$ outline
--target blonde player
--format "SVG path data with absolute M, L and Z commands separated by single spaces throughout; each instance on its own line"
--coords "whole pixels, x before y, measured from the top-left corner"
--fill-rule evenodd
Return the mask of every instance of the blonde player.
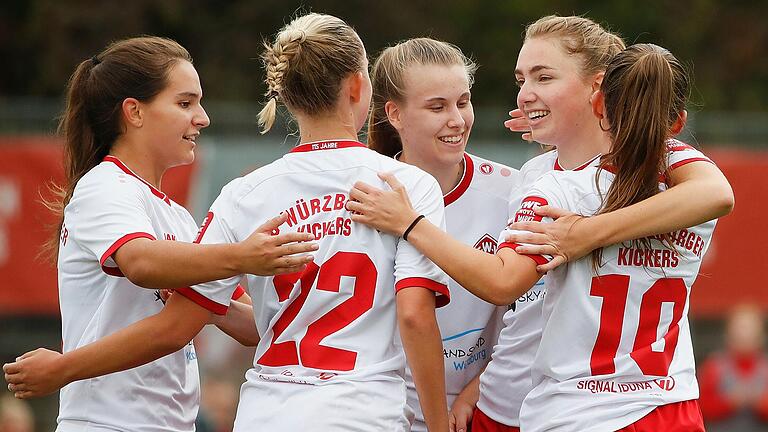
M 679 162 L 685 161 L 686 166 L 680 166 L 671 173 L 673 178 L 676 173 L 685 174 L 686 181 L 665 192 L 633 206 L 600 215 L 592 219 L 600 219 L 612 224 L 603 228 L 616 235 L 613 229 L 615 224 L 623 222 L 611 216 L 617 214 L 623 214 L 625 223 L 632 219 L 627 231 L 634 233 L 648 229 L 654 224 L 665 227 L 670 221 L 659 222 L 660 219 L 671 215 L 661 213 L 659 218 L 641 218 L 635 209 L 655 208 L 660 209 L 671 208 L 673 204 L 694 209 L 700 212 L 694 215 L 682 214 L 675 209 L 674 218 L 700 221 L 699 219 L 713 212 L 727 211 L 732 204 L 726 197 L 720 198 L 723 194 L 717 188 L 711 189 L 721 194 L 712 197 L 712 203 L 705 200 L 697 200 L 707 189 L 696 189 L 714 182 L 694 177 L 692 171 L 703 169 L 706 174 L 709 164 L 698 158 L 682 157 Z M 452 276 L 470 278 L 466 287 L 480 296 L 502 304 L 509 299 L 502 295 L 507 277 L 497 277 L 488 281 L 488 277 L 494 278 L 494 273 L 488 269 L 477 271 L 481 262 L 488 262 L 487 258 L 454 242 L 447 248 L 445 235 L 432 233 L 433 238 L 423 244 L 419 238 L 413 238 L 413 234 L 428 228 L 419 228 L 423 223 L 418 223 L 409 236 L 419 248 L 439 264 L 443 265 Z M 354 217 L 377 227 L 395 232 L 398 228 L 402 231 L 404 221 L 396 219 L 405 213 L 403 207 L 397 203 L 402 202 L 404 198 L 401 191 L 387 193 L 375 190 L 363 184 L 359 184 L 357 189 L 350 195 L 361 203 L 351 202 L 348 207 L 365 215 Z M 543 76 L 533 75 L 531 84 L 549 82 L 551 78 L 554 83 L 549 85 L 563 85 L 560 81 L 568 81 L 569 73 L 563 74 L 564 66 L 568 66 L 567 61 L 574 61 L 573 56 L 561 51 L 556 38 L 548 46 L 540 47 L 537 51 L 546 53 L 554 50 L 554 57 L 541 59 L 537 66 L 545 66 L 552 71 Z M 497 420 L 490 419 L 481 412 L 477 412 L 484 418 L 479 426 L 480 430 L 513 430 L 513 425 L 505 425 Z M 537 107 L 536 111 L 545 111 L 547 115 L 553 115 L 555 120 L 563 124 L 568 124 L 561 114 L 567 114 L 567 111 L 560 113 L 556 104 Z M 539 122 L 538 126 L 550 133 L 550 137 L 558 137 L 562 139 L 569 135 L 557 133 L 556 123 Z M 698 191 L 698 194 L 689 195 L 687 200 L 679 201 L 680 191 Z M 691 151 L 690 147 L 674 144 L 670 150 L 686 152 Z M 477 287 L 472 285 L 473 276 L 490 285 Z M 573 20 L 574 18 L 547 17 L 541 21 Z M 503 391 L 510 381 L 495 382 L 496 387 Z M 714 184 L 718 184 L 717 180 L 722 178 L 720 172 L 716 170 L 712 173 L 715 178 Z M 498 360 L 495 352 L 489 368 Z M 459 270 L 454 269 L 454 265 L 465 265 Z M 579 62 L 569 70 L 578 70 Z M 671 203 L 666 203 L 672 196 L 677 198 Z M 552 88 L 552 94 L 557 95 L 557 88 Z M 460 255 L 461 263 L 453 261 Z M 668 152 L 668 157 L 672 160 L 673 152 Z M 434 250 L 434 245 L 440 245 L 440 250 Z M 556 102 L 556 98 L 549 98 L 549 101 Z M 600 239 L 606 238 L 601 234 L 597 234 Z M 558 61 L 557 56 L 559 52 L 562 59 Z M 540 68 L 535 68 L 541 75 Z M 508 411 L 512 416 L 515 412 Z M 528 76 L 525 83 L 529 83 Z M 633 225 L 639 223 L 640 227 Z M 587 97 L 591 94 L 586 92 Z
M 455 46 L 428 38 L 418 38 L 405 41 L 383 50 L 372 68 L 373 106 L 369 123 L 368 146 L 381 153 L 422 168 L 439 181 L 446 209 L 447 232 L 468 245 L 492 254 L 496 252 L 498 230 L 507 222 L 508 198 L 517 181 L 517 170 L 471 155 L 465 151 L 474 120 L 470 89 L 476 66 Z M 442 337 L 447 399 L 450 408 L 455 399 L 488 363 L 500 329 L 502 315 L 507 309 L 482 300 L 467 291 L 450 279 L 451 303 L 436 312 Z M 408 404 L 416 413 L 411 431 L 425 431 L 426 426 L 413 383 L 407 368 Z
M 56 209 L 61 220 L 60 236 L 56 238 L 64 355 L 42 349 L 23 355 L 17 362 L 3 366 L 9 389 L 20 399 L 50 393 L 77 379 L 62 390 L 57 430 L 192 431 L 200 398 L 196 355 L 190 340 L 210 318 L 210 312 L 187 298 L 195 293 L 173 296 L 164 307 L 157 291 L 141 287 L 178 287 L 250 271 L 266 274 L 303 268 L 307 258 L 281 256 L 314 249 L 309 245 L 281 245 L 287 242 L 306 239 L 312 236 L 291 234 L 271 237 L 271 233 L 284 219 L 273 220 L 241 244 L 210 246 L 192 245 L 197 228 L 189 213 L 161 191 L 161 179 L 167 168 L 193 162 L 197 136 L 210 122 L 201 104 L 202 90 L 189 53 L 174 41 L 153 36 L 117 41 L 96 56 L 80 63 L 69 82 L 67 105 L 60 127 L 65 139 L 67 181 Z M 147 317 L 142 338 L 116 340 L 121 329 Z M 161 356 L 147 365 L 93 379 L 84 379 L 140 365 Z

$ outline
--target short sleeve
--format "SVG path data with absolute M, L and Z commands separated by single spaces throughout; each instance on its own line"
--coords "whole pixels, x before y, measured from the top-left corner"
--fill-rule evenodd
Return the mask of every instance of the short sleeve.
M 702 161 L 711 163 L 715 163 L 700 151 L 690 145 L 677 140 L 672 139 L 667 142 L 667 165 L 670 171 L 692 162 Z
M 235 203 L 232 197 L 232 186 L 227 186 L 222 191 L 221 195 L 216 199 L 201 226 L 195 242 L 202 244 L 219 244 L 236 242 L 231 223 L 234 216 Z M 214 313 L 221 315 L 225 314 L 233 297 L 239 297 L 243 293 L 237 290 L 241 277 L 237 275 L 229 278 L 200 284 L 187 288 L 181 288 L 176 291 Z
M 509 223 L 530 221 L 539 222 L 550 223 L 554 220 L 550 218 L 545 218 L 535 213 L 535 209 L 540 206 L 549 205 L 564 208 L 566 207 L 565 203 L 556 196 L 557 186 L 551 174 L 547 174 L 538 179 L 532 187 L 525 192 L 517 207 L 511 215 Z M 506 241 L 507 236 L 510 234 L 523 232 L 506 227 L 500 234 L 501 243 L 497 249 L 510 248 L 514 249 L 521 244 Z M 554 258 L 550 255 L 525 255 L 534 261 L 539 265 L 545 264 Z
M 395 261 L 395 291 L 409 287 L 421 287 L 434 291 L 437 296 L 436 301 L 437 308 L 446 305 L 450 302 L 450 296 L 448 288 L 448 277 L 440 268 L 422 254 L 412 245 L 402 238 L 398 240 Z M 433 224 L 445 230 L 445 223 L 443 197 L 437 182 L 431 177 L 423 176 L 415 185 L 413 189 L 408 191 L 413 203 L 416 212 L 423 215 Z
M 80 246 L 98 259 L 103 271 L 111 276 L 123 276 L 112 256 L 122 246 L 133 239 L 144 238 L 155 240 L 157 236 L 151 220 L 149 206 L 146 201 L 147 197 L 133 181 L 119 175 L 112 181 L 88 182 L 78 185 L 73 198 L 65 211 L 65 221 L 70 234 Z

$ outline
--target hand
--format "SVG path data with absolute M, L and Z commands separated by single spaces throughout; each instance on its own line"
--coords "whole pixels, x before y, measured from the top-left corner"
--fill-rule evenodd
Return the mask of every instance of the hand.
M 269 276 L 303 271 L 308 263 L 315 258 L 307 253 L 318 250 L 318 244 L 310 241 L 316 238 L 310 233 L 291 232 L 282 234 L 274 234 L 279 232 L 279 226 L 288 219 L 285 213 L 268 221 L 259 227 L 245 240 L 239 243 L 242 257 L 239 267 L 240 272 L 262 276 Z
M 159 292 L 160 297 L 163 303 L 165 304 L 174 292 L 174 290 L 170 289 L 160 289 Z
M 509 112 L 510 117 L 512 117 L 504 122 L 504 126 L 509 129 L 513 132 L 523 132 L 522 139 L 532 143 L 533 139 L 530 126 L 528 120 L 520 109 L 515 109 Z
M 529 243 L 516 248 L 516 252 L 520 254 L 541 255 L 550 255 L 554 258 L 548 263 L 537 266 L 537 271 L 543 273 L 552 270 L 562 264 L 583 257 L 594 249 L 589 233 L 581 234 L 573 230 L 578 222 L 583 221 L 587 218 L 556 207 L 546 205 L 537 207 L 534 211 L 538 215 L 554 219 L 553 223 L 546 223 L 530 221 L 513 223 L 508 227 L 513 230 L 528 231 L 524 233 L 510 233 L 504 240 L 508 242 L 521 243 Z
M 391 191 L 382 190 L 363 182 L 356 182 L 349 194 L 350 198 L 346 205 L 347 210 L 353 211 L 351 219 L 355 221 L 396 236 L 401 236 L 418 215 L 414 210 L 411 204 L 405 187 L 391 173 L 378 173 L 379 177 L 390 186 Z
M 454 402 L 449 414 L 449 432 L 466 432 L 471 424 L 472 419 L 475 407 L 475 405 L 458 397 Z
M 42 348 L 28 352 L 17 358 L 16 362 L 4 364 L 3 369 L 9 390 L 13 392 L 16 398 L 25 399 L 43 396 L 54 392 L 60 389 L 68 383 L 58 367 L 58 360 L 62 357 L 61 353 Z

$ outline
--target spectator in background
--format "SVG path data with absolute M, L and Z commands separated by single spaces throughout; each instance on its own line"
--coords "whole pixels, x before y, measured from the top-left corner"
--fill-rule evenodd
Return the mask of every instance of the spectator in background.
M 35 429 L 33 413 L 28 403 L 24 401 L 15 399 L 9 394 L 0 396 L 0 432 L 34 432 Z
M 725 350 L 711 355 L 700 368 L 700 404 L 707 426 L 707 430 L 712 432 L 723 431 L 762 431 L 768 429 L 768 360 L 764 348 L 764 318 L 759 308 L 752 305 L 740 305 L 733 310 L 727 319 L 725 331 Z

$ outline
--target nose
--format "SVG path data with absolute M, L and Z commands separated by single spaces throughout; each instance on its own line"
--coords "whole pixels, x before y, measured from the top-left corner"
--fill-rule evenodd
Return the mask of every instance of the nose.
M 452 128 L 463 129 L 466 123 L 458 107 L 453 106 L 450 112 L 450 116 L 447 123 L 447 127 Z
M 199 111 L 193 119 L 193 123 L 198 127 L 202 129 L 210 125 L 210 120 L 204 108 L 200 104 Z
M 524 105 L 532 102 L 536 100 L 536 95 L 532 88 L 532 85 L 526 81 L 522 85 L 519 90 L 517 97 L 517 102 L 518 108 L 523 109 Z

